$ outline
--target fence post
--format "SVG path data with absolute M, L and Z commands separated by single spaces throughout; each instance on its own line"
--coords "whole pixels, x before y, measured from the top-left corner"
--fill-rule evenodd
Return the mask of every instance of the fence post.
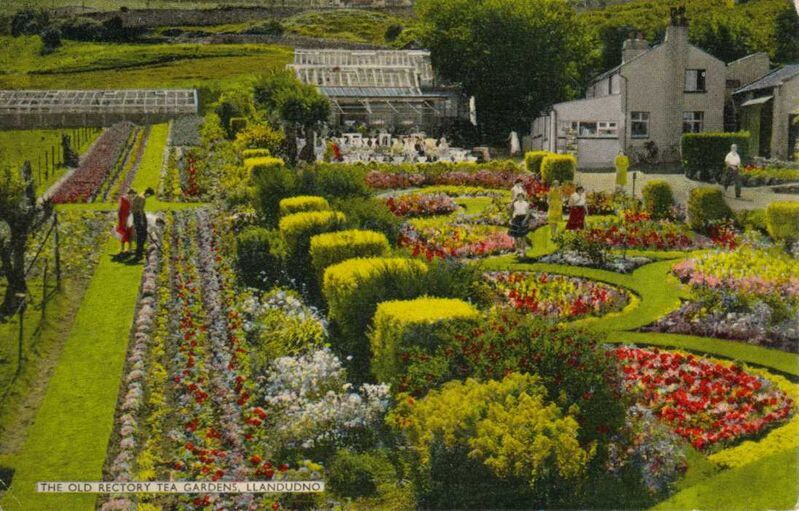
M 44 320 L 46 315 L 46 307 L 48 296 L 47 287 L 49 260 L 45 258 L 44 263 L 43 279 L 42 288 L 43 292 L 42 296 L 41 307 L 41 312 L 42 320 Z
M 57 287 L 58 290 L 61 290 L 61 271 L 60 248 L 60 242 L 58 224 L 58 214 L 54 213 L 53 227 L 54 233 L 55 252 L 54 256 L 55 262 L 55 268 Z
M 18 348 L 18 363 L 16 373 L 17 377 L 21 372 L 22 366 L 24 358 L 23 353 L 24 327 L 24 313 L 26 306 L 26 294 L 20 293 L 16 295 L 21 301 L 18 309 L 19 323 Z
M 56 159 L 55 146 L 51 146 L 51 159 L 53 163 L 53 169 L 55 172 L 56 168 Z
M 45 178 L 47 179 L 49 176 L 49 156 L 48 152 L 45 151 Z

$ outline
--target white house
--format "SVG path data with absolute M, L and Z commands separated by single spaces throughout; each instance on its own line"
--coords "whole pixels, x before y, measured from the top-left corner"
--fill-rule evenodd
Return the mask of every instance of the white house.
M 679 13 L 674 13 L 663 44 L 653 47 L 639 36 L 624 43 L 621 64 L 595 78 L 587 89 L 585 98 L 553 105 L 547 113 L 534 121 L 532 128 L 532 148 L 560 152 L 576 147 L 579 164 L 584 168 L 612 166 L 613 159 L 620 151 L 642 153 L 646 145 L 657 148 L 660 161 L 678 161 L 680 137 L 686 132 L 723 131 L 727 80 L 730 74 L 760 73 L 760 77 L 768 71 L 768 58 L 763 69 L 762 58 L 750 60 L 758 65 L 731 63 L 729 68 L 725 63 L 697 47 L 689 44 L 687 20 Z

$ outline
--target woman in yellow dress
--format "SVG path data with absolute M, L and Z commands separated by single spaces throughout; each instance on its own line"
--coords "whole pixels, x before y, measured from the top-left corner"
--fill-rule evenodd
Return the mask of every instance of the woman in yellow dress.
M 548 212 L 547 216 L 551 231 L 551 238 L 554 239 L 557 234 L 558 224 L 562 221 L 563 213 L 563 207 L 562 194 L 559 181 L 553 181 L 553 182 L 548 195 Z
M 616 177 L 615 183 L 616 183 L 616 191 L 623 191 L 627 184 L 627 173 L 629 166 L 629 157 L 622 151 L 620 151 L 615 159 Z

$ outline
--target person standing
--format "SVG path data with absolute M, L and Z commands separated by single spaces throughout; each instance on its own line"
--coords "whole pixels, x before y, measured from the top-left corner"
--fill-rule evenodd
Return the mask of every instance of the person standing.
M 523 180 L 520 178 L 516 178 L 513 186 L 511 192 L 511 196 L 512 202 L 519 195 L 526 195 L 526 191 L 525 189 Z
M 523 192 L 514 196 L 510 205 L 511 215 L 511 221 L 508 233 L 514 240 L 517 257 L 524 257 L 526 253 L 526 238 L 529 232 L 530 214 L 530 206 L 525 192 Z
M 147 237 L 147 220 L 145 211 L 146 199 L 154 194 L 153 188 L 147 188 L 143 194 L 136 194 L 134 190 L 134 196 L 131 202 L 131 209 L 133 216 L 134 227 L 136 235 L 136 245 L 135 260 L 142 260 Z
M 732 144 L 729 153 L 726 155 L 725 160 L 726 173 L 724 181 L 725 194 L 730 184 L 734 184 L 735 194 L 735 198 L 741 198 L 741 185 L 740 172 L 741 158 L 737 151 L 737 144 Z
M 131 200 L 135 195 L 135 191 L 128 190 L 127 194 L 121 195 L 119 199 L 118 218 L 118 222 L 113 234 L 119 239 L 121 244 L 120 255 L 127 253 L 131 249 L 132 227 L 130 214 L 131 210 Z M 125 249 L 127 243 L 127 252 Z
M 518 134 L 516 131 L 511 131 L 508 138 L 510 147 L 510 156 L 514 157 L 519 155 L 521 151 L 520 142 Z
M 551 238 L 553 239 L 557 236 L 558 224 L 562 221 L 563 211 L 562 194 L 559 181 L 553 181 L 553 182 L 548 195 L 548 212 L 547 217 L 550 228 Z
M 629 157 L 622 151 L 619 152 L 614 161 L 616 173 L 615 177 L 616 191 L 623 191 L 627 184 L 627 174 L 629 166 Z
M 582 186 L 578 186 L 573 194 L 569 197 L 569 218 L 566 227 L 567 230 L 582 230 L 585 225 L 585 219 L 587 212 L 587 198 L 585 190 Z

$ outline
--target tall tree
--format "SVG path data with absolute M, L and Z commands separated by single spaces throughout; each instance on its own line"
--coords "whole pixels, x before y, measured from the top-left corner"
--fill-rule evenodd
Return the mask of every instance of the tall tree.
M 418 0 L 416 6 L 421 24 L 421 40 L 431 51 L 434 66 L 444 78 L 462 84 L 467 94 L 476 96 L 478 119 L 484 138 L 492 142 L 502 141 L 510 130 L 527 131 L 532 119 L 553 103 L 573 97 L 580 91 L 583 78 L 596 47 L 571 6 L 562 0 Z
M 775 60 L 782 63 L 791 63 L 799 60 L 799 15 L 791 5 L 786 5 L 784 9 L 778 14 L 775 20 L 775 35 L 776 39 Z
M 41 227 L 51 215 L 52 209 L 50 202 L 40 203 L 37 200 L 30 162 L 26 161 L 17 176 L 9 167 L 0 171 L 0 274 L 6 278 L 7 287 L 0 314 L 9 315 L 16 311 L 21 301 L 18 295 L 28 293 L 25 272 L 25 251 L 29 236 Z

